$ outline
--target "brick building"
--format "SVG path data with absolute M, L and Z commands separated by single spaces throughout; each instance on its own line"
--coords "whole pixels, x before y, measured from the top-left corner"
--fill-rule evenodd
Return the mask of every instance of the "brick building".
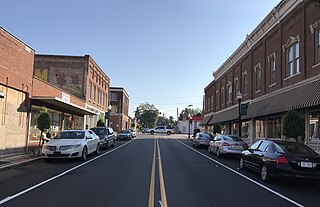
M 116 131 L 131 128 L 131 125 L 132 121 L 129 116 L 128 114 L 129 110 L 129 96 L 125 90 L 124 88 L 118 87 L 110 87 L 110 104 L 111 106 L 110 121 L 109 125 Z
M 92 112 L 82 117 L 71 113 L 68 114 L 67 119 L 70 119 L 69 123 L 73 123 L 77 122 L 79 128 L 90 128 L 96 126 L 98 120 L 103 119 L 108 107 L 108 98 L 110 82 L 109 78 L 98 65 L 89 55 L 81 56 L 44 55 L 36 54 L 35 57 L 35 65 L 34 69 L 35 77 L 50 84 L 51 85 L 71 95 L 85 103 L 84 107 L 86 110 Z M 67 95 L 61 99 L 69 100 L 69 96 Z M 71 125 L 66 128 L 72 127 Z
M 282 0 L 262 21 L 230 57 L 217 69 L 213 72 L 214 80 L 205 88 L 204 105 L 204 118 L 202 123 L 208 131 L 212 130 L 213 124 L 217 123 L 221 125 L 225 134 L 238 134 L 238 101 L 235 94 L 240 90 L 242 94 L 242 103 L 248 104 L 248 114 L 242 117 L 242 136 L 252 143 L 258 139 L 264 138 L 285 139 L 282 128 L 284 113 L 291 109 L 297 110 L 305 122 L 305 135 L 302 139 L 310 146 L 319 151 L 318 144 L 315 140 L 319 140 L 320 96 L 320 9 L 313 1 L 289 0 Z
M 29 98 L 32 92 L 32 83 L 34 59 L 34 50 L 15 37 L 4 29 L 0 27 L 0 154 L 22 152 L 26 149 L 28 137 L 27 135 L 29 115 L 28 109 L 29 105 Z

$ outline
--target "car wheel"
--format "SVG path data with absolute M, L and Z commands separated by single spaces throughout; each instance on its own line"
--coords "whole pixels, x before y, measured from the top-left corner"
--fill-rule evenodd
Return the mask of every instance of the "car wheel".
M 154 131 L 151 131 L 150 134 L 153 135 L 154 135 Z
M 82 153 L 81 159 L 84 161 L 87 159 L 88 151 L 87 152 L 87 147 L 84 147 Z
M 221 157 L 220 150 L 218 147 L 216 150 L 216 155 L 217 157 Z
M 208 150 L 209 154 L 212 154 L 211 147 L 209 145 Z
M 268 167 L 267 169 L 266 165 L 262 165 L 261 169 L 260 170 L 260 175 L 262 180 L 266 182 L 272 181 L 271 180 L 271 178 L 269 174 Z
M 246 169 L 246 168 L 244 164 L 244 160 L 241 156 L 239 164 L 239 168 L 242 170 Z
M 114 142 L 113 140 L 113 144 L 112 142 L 111 147 L 114 147 L 115 140 Z
M 100 145 L 98 144 L 96 148 L 95 154 L 98 155 L 100 154 Z
M 167 135 L 171 135 L 171 132 L 169 131 L 168 130 Z

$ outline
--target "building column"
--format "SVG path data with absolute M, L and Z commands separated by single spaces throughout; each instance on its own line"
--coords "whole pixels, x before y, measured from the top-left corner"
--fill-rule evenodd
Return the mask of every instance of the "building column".
M 249 135 L 249 143 L 251 146 L 254 142 L 255 138 L 255 122 L 253 118 L 249 120 L 249 127 L 248 131 Z
M 65 130 L 65 123 L 64 118 L 65 116 L 63 111 L 62 114 L 61 118 L 62 116 L 60 125 L 61 127 L 61 131 Z
M 304 112 L 305 120 L 305 137 L 304 144 L 308 145 L 309 143 L 309 138 L 311 137 L 310 132 L 310 115 L 308 110 L 306 108 L 305 110 L 305 114 Z

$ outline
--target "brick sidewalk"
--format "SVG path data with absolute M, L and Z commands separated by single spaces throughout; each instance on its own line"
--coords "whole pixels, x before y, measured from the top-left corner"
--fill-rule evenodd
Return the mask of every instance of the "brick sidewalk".
M 41 156 L 32 154 L 12 154 L 10 155 L 4 155 L 0 156 L 0 171 L 5 170 L 12 167 L 17 166 L 33 161 L 41 159 Z

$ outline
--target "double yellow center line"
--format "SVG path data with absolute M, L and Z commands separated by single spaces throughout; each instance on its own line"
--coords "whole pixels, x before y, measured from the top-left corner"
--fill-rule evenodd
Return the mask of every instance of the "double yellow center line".
M 160 149 L 158 139 L 154 139 L 154 149 L 152 166 L 151 177 L 149 195 L 149 202 L 148 207 L 154 207 L 154 198 L 155 180 L 155 174 L 156 156 L 156 152 L 158 152 L 158 161 L 159 175 L 160 185 L 161 201 L 162 207 L 167 207 L 167 202 L 165 188 L 164 180 L 163 175 L 161 158 Z

